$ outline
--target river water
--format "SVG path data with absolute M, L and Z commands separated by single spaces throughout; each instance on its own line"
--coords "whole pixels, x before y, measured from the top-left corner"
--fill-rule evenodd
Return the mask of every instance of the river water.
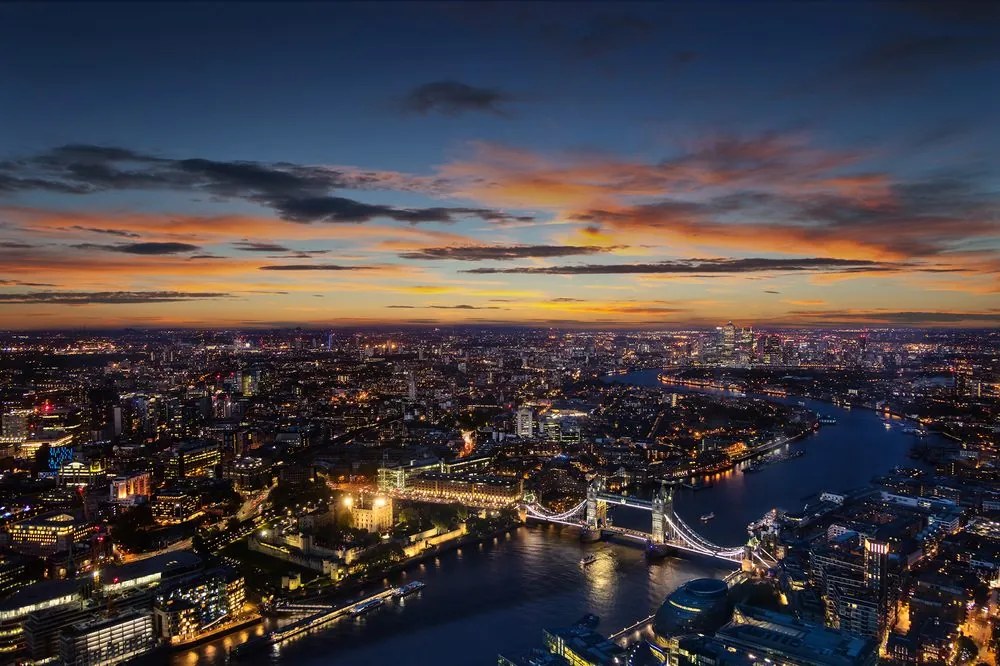
M 389 604 L 359 620 L 347 620 L 238 662 L 251 664 L 373 666 L 398 663 L 419 666 L 495 664 L 498 652 L 515 655 L 541 644 L 542 628 L 568 625 L 587 612 L 601 616 L 601 631 L 608 635 L 652 613 L 673 588 L 694 577 L 722 576 L 729 572 L 703 560 L 670 559 L 648 564 L 640 548 L 610 543 L 581 544 L 573 527 L 527 526 L 495 541 L 449 553 L 385 582 L 395 584 L 418 579 L 428 584 L 424 591 L 397 604 Z M 752 475 L 736 470 L 708 479 L 715 485 L 699 491 L 680 490 L 675 497 L 675 508 L 684 520 L 717 545 L 737 545 L 746 541 L 746 525 L 774 507 L 795 510 L 822 490 L 841 491 L 859 487 L 896 466 L 914 464 L 906 457 L 913 440 L 898 419 L 886 430 L 882 416 L 865 409 L 846 410 L 823 402 L 804 400 L 809 409 L 836 416 L 838 422 L 788 446 L 806 451 L 804 456 L 770 465 Z M 227 646 L 245 638 L 237 635 L 172 656 L 174 665 L 223 664 Z M 612 514 L 615 523 L 648 530 L 649 513 L 625 509 Z M 659 387 L 656 369 L 614 377 L 612 381 Z M 598 562 L 581 569 L 579 558 L 590 551 L 598 554 Z M 704 524 L 698 516 L 713 512 L 716 518 Z M 775 402 L 798 403 L 798 398 L 772 398 Z M 684 393 L 692 390 L 665 386 L 666 391 Z

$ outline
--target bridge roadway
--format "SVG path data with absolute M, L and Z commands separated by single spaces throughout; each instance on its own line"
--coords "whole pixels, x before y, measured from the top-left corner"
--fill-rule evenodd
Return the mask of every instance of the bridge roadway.
M 665 530 L 669 530 L 669 537 L 664 539 L 662 544 L 688 553 L 720 559 L 732 563 L 741 564 L 745 555 L 743 547 L 720 547 L 710 542 L 685 523 L 673 510 L 670 498 L 659 497 L 660 509 L 656 507 L 656 502 L 635 497 L 592 491 L 588 493 L 588 499 L 561 513 L 550 512 L 536 503 L 521 502 L 517 505 L 524 509 L 527 515 L 536 520 L 586 529 L 592 528 L 586 519 L 581 520 L 580 515 L 588 511 L 588 503 L 598 503 L 625 506 L 651 512 L 657 519 L 660 510 Z M 645 543 L 655 542 L 654 534 L 606 524 L 599 527 L 600 532 L 616 535 Z M 430 494 L 394 490 L 389 493 L 393 498 L 452 505 L 457 500 L 441 498 Z M 496 509 L 514 506 L 509 502 L 479 502 L 464 500 L 461 504 L 478 509 Z M 767 564 L 758 554 L 754 553 L 754 557 Z
M 617 535 L 650 544 L 666 546 L 690 553 L 720 559 L 732 563 L 741 564 L 746 554 L 744 547 L 720 547 L 707 540 L 690 527 L 672 509 L 672 492 L 662 488 L 653 501 L 603 492 L 593 486 L 588 492 L 588 498 L 574 507 L 561 513 L 551 512 L 536 504 L 524 505 L 527 515 L 538 520 L 576 526 L 594 532 Z M 602 518 L 608 504 L 630 507 L 648 511 L 653 514 L 654 534 L 610 525 Z M 601 520 L 591 515 L 592 512 L 600 512 Z M 584 521 L 579 518 L 581 513 L 587 513 Z M 755 553 L 755 557 L 765 562 Z

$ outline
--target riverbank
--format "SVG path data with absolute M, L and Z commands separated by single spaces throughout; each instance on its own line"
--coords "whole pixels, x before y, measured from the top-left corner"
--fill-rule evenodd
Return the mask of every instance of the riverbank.
M 286 600 L 297 603 L 325 601 L 341 601 L 343 596 L 363 590 L 367 586 L 377 582 L 382 582 L 392 576 L 406 572 L 406 571 L 449 552 L 468 546 L 475 546 L 503 536 L 515 530 L 523 524 L 515 523 L 478 536 L 469 534 L 436 545 L 414 556 L 399 562 L 375 574 L 371 574 L 355 579 L 337 584 L 336 589 L 323 591 L 312 595 L 292 597 Z
M 197 646 L 216 640 L 220 639 L 249 627 L 255 626 L 263 621 L 264 616 L 256 612 L 252 616 L 238 620 L 233 623 L 219 627 L 181 642 L 166 644 L 167 650 L 174 651 L 187 650 Z
M 764 391 L 747 393 L 746 387 L 735 383 L 721 384 L 708 380 L 691 380 L 674 377 L 662 372 L 656 377 L 661 384 L 674 385 L 682 387 L 733 393 L 742 396 L 760 397 L 765 399 L 774 398 L 806 399 L 831 405 L 844 409 L 863 409 L 892 418 L 924 426 L 933 425 L 933 421 L 925 422 L 916 417 L 860 402 L 838 401 L 831 398 L 793 393 L 784 390 L 778 395 Z M 930 431 L 946 438 L 960 443 L 964 442 L 959 437 L 938 429 Z M 610 378 L 621 375 L 606 375 Z

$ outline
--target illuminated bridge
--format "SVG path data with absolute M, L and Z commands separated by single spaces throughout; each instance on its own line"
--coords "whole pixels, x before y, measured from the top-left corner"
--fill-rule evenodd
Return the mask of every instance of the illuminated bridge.
M 578 527 L 596 538 L 604 534 L 618 536 L 643 542 L 652 547 L 666 546 L 677 550 L 739 564 L 746 561 L 767 567 L 774 563 L 774 559 L 755 545 L 724 547 L 712 543 L 700 535 L 677 515 L 673 507 L 673 488 L 663 485 L 650 501 L 604 492 L 601 482 L 596 481 L 588 487 L 587 498 L 576 506 L 561 513 L 548 511 L 536 503 L 526 503 L 524 507 L 528 516 L 536 520 Z M 651 512 L 652 522 L 651 532 L 647 533 L 611 525 L 607 514 L 608 504 L 626 506 Z

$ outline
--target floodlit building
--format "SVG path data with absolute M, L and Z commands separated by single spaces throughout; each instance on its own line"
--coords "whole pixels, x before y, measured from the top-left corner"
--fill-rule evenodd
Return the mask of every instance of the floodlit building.
M 70 666 L 101 666 L 117 664 L 142 654 L 152 649 L 157 644 L 150 612 L 137 610 L 126 614 L 107 617 L 98 617 L 88 621 L 75 624 L 63 631 L 61 636 L 60 655 L 63 664 Z
M 167 479 L 180 479 L 192 477 L 210 477 L 214 475 L 215 469 L 221 462 L 221 448 L 219 442 L 208 440 L 195 440 L 182 443 L 174 447 L 167 456 L 165 462 L 165 475 Z
M 361 497 L 357 499 L 347 496 L 343 502 L 345 508 L 350 514 L 352 527 L 378 533 L 386 532 L 393 527 L 393 504 L 391 498 L 377 496 L 373 498 Z
M 7 540 L 12 549 L 24 554 L 37 555 L 50 555 L 63 550 L 67 550 L 75 543 L 87 540 L 94 529 L 92 525 L 72 514 L 63 512 L 51 512 L 12 524 L 7 527 Z
M 762 661 L 790 666 L 874 666 L 877 661 L 877 645 L 873 640 L 822 626 L 797 620 L 791 616 L 752 607 L 736 607 L 732 621 L 717 631 L 715 638 L 725 646 L 730 653 L 755 656 Z
M 117 503 L 132 504 L 142 500 L 148 499 L 151 493 L 151 474 L 147 472 L 140 472 L 134 474 L 115 477 L 110 483 L 110 501 Z
M 157 522 L 167 524 L 183 522 L 192 518 L 197 511 L 197 501 L 191 491 L 183 487 L 175 486 L 158 491 L 152 504 L 153 515 Z
M 244 578 L 232 570 L 222 566 L 176 582 L 157 594 L 154 607 L 154 622 L 157 635 L 173 642 L 178 642 L 224 620 L 235 618 L 241 611 L 246 599 Z
M 517 411 L 515 428 L 517 436 L 526 438 L 534 436 L 534 417 L 533 410 L 528 407 L 522 407 Z

